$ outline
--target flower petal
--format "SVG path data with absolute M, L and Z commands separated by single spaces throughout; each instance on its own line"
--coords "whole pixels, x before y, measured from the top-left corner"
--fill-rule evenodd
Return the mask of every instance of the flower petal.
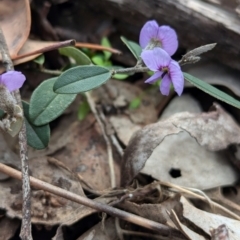
M 162 48 L 171 56 L 175 53 L 178 47 L 178 40 L 177 35 L 175 31 L 175 30 L 168 26 L 160 26 L 158 32 L 158 37 L 161 41 L 162 45 Z
M 139 42 L 141 47 L 144 49 L 148 44 L 152 38 L 157 38 L 157 35 L 159 27 L 156 21 L 154 20 L 144 23 L 146 24 L 142 27 L 142 28 L 140 32 Z
M 171 58 L 168 54 L 167 52 L 160 48 L 155 48 L 152 50 L 144 50 L 141 55 L 141 57 L 145 64 L 149 69 L 153 71 L 157 71 L 161 69 L 163 67 L 167 67 L 169 64 L 171 60 Z
M 182 94 L 184 86 L 184 78 L 183 74 L 179 65 L 176 61 L 172 60 L 169 65 L 169 74 L 175 90 L 179 96 Z
M 163 78 L 161 83 L 160 86 L 160 90 L 162 94 L 168 96 L 170 91 L 171 81 L 170 77 L 167 73 Z
M 20 88 L 21 88 L 26 79 L 24 75 L 20 72 L 16 71 L 9 71 L 1 75 L 1 83 L 5 85 L 8 89 L 11 92 Z
M 163 73 L 164 72 L 158 71 L 156 72 L 149 78 L 144 82 L 146 83 L 153 84 L 155 82 L 160 79 Z

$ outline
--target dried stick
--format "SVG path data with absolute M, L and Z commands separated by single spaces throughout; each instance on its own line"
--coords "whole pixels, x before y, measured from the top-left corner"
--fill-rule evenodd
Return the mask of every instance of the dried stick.
M 23 193 L 22 222 L 20 236 L 22 240 L 32 240 L 31 225 L 31 192 L 29 178 L 28 152 L 27 148 L 27 144 L 26 129 L 25 123 L 23 120 L 23 125 L 21 130 L 19 133 L 19 140 L 20 154 L 22 174 L 22 189 Z M 5 68 L 8 71 L 14 70 L 13 64 L 9 54 L 8 47 L 2 30 L 0 26 L 0 49 L 2 57 L 2 61 Z M 19 90 L 15 90 L 13 94 L 15 98 L 18 105 L 22 107 L 21 97 L 20 94 Z
M 108 159 L 109 167 L 110 171 L 111 185 L 112 188 L 116 187 L 116 181 L 114 167 L 113 159 L 113 155 L 112 150 L 111 143 L 106 133 L 105 128 L 100 118 L 96 109 L 95 103 L 94 102 L 91 96 L 90 92 L 86 92 L 85 94 L 89 105 L 91 110 L 95 117 L 100 127 L 103 134 L 103 136 L 107 146 Z
M 104 212 L 110 215 L 110 216 L 117 217 L 123 220 L 133 223 L 151 230 L 157 231 L 164 236 L 168 236 L 170 240 L 171 239 L 187 239 L 179 231 L 175 229 L 159 223 L 144 218 L 121 210 L 110 206 L 106 204 L 100 203 L 82 196 L 73 193 L 40 180 L 30 176 L 30 183 L 32 187 L 37 189 L 46 191 L 56 195 L 72 201 L 94 209 L 100 212 Z M 21 180 L 21 172 L 4 164 L 0 163 L 0 172 L 4 173 L 9 176 Z
M 118 141 L 115 135 L 114 134 L 113 132 L 109 137 L 111 138 L 112 142 L 112 143 L 116 148 L 116 149 L 121 157 L 123 156 L 123 150 Z M 99 115 L 102 121 L 106 123 L 107 125 L 107 121 L 105 116 L 103 112 L 104 111 L 99 111 Z

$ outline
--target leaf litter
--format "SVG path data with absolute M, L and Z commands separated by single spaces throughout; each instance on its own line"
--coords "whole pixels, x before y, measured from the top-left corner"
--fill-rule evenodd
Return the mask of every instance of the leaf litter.
M 144 89 L 128 82 L 112 81 L 93 91 L 93 97 L 98 108 L 102 108 L 105 115 L 105 127 L 109 130 L 108 134 L 114 136 L 121 148 L 126 148 L 122 159 L 116 148 L 116 144 L 112 145 L 114 157 L 114 166 L 117 182 L 117 189 L 111 189 L 106 147 L 101 130 L 93 115 L 89 113 L 82 122 L 77 121 L 77 110 L 82 98 L 77 98 L 68 110 L 53 124 L 51 142 L 47 149 L 38 152 L 30 148 L 29 153 L 31 175 L 42 180 L 70 191 L 106 204 L 113 204 L 119 208 L 178 230 L 188 239 L 239 239 L 239 201 L 238 170 L 233 164 L 239 167 L 237 154 L 240 138 L 239 126 L 230 113 L 217 103 L 207 113 L 191 98 L 187 97 L 185 102 L 181 104 L 181 100 L 173 98 L 161 116 L 159 123 L 156 102 L 157 95 L 151 95 Z M 98 217 L 89 223 L 88 217 L 96 216 L 96 210 L 80 205 L 41 190 L 33 189 L 32 198 L 32 223 L 37 226 L 41 224 L 45 227 L 59 226 L 52 236 L 57 239 L 155 239 L 160 237 L 156 233 L 115 218 L 102 215 L 102 220 Z M 30 6 L 29 1 L 20 0 L 0 3 L 0 23 L 6 36 L 11 55 L 16 65 L 34 59 L 38 54 L 25 58 L 20 58 L 34 51 L 55 44 L 58 39 L 49 38 L 49 41 L 33 40 L 29 38 L 30 24 Z M 21 182 L 1 174 L 0 183 L 1 200 L 0 207 L 4 211 L 0 219 L 1 239 L 12 239 L 20 225 L 22 203 Z M 237 78 L 227 72 L 219 72 L 218 78 L 213 78 L 219 67 L 216 63 L 209 72 L 201 71 L 208 82 L 226 87 L 239 97 Z M 6 136 L 1 135 L 0 162 L 20 169 L 15 143 Z M 77 222 L 81 223 L 82 232 L 75 237 L 67 238 L 66 227 L 77 233 L 74 227 Z M 134 99 L 140 99 L 140 105 L 133 109 L 128 108 Z M 65 3 L 66 1 L 55 1 L 56 5 Z M 186 102 L 195 102 L 187 106 Z M 20 21 L 21 27 L 15 24 Z M 232 79 L 229 84 L 226 79 Z M 58 33 L 60 28 L 56 28 Z

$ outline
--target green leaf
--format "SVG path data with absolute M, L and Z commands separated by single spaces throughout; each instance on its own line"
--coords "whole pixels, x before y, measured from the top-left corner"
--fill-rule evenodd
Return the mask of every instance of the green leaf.
M 135 109 L 139 107 L 141 103 L 141 98 L 137 97 L 135 98 L 130 102 L 129 109 Z
M 45 61 L 45 57 L 42 53 L 41 55 L 34 59 L 33 61 L 38 64 L 41 65 L 43 65 Z
M 92 57 L 92 62 L 97 65 L 102 66 L 104 66 L 105 65 L 104 56 L 99 54 Z
M 121 36 L 121 39 L 129 49 L 137 60 L 139 59 L 142 51 L 142 48 L 136 43 L 132 41 L 127 40 L 125 37 Z
M 184 78 L 198 88 L 212 96 L 235 107 L 238 108 L 240 108 L 240 102 L 229 95 L 223 92 L 209 84 L 187 73 L 182 73 L 184 74 Z
M 108 39 L 109 38 L 103 37 L 101 41 L 101 45 L 102 45 L 106 47 L 111 47 L 111 45 Z M 110 56 L 111 58 L 112 53 L 108 51 L 103 51 L 105 58 L 105 60 L 109 60 Z
M 69 47 L 60 48 L 59 51 L 60 54 L 65 56 L 70 57 L 74 59 L 78 65 L 88 65 L 92 63 L 88 56 L 78 49 L 74 47 L 68 46 Z
M 55 83 L 53 88 L 55 92 L 60 93 L 70 94 L 71 93 L 76 93 L 85 92 L 98 87 L 103 84 L 108 80 L 110 79 L 112 74 L 111 71 L 106 68 L 98 66 L 77 66 L 79 67 L 72 68 L 66 71 L 58 77 L 57 81 Z
M 48 124 L 41 126 L 36 126 L 31 123 L 29 113 L 29 104 L 23 101 L 23 108 L 25 119 L 26 129 L 27 137 L 27 141 L 28 145 L 36 149 L 43 149 L 47 147 L 49 142 L 50 136 L 50 129 L 49 124 Z
M 112 78 L 119 80 L 124 80 L 125 79 L 130 75 L 126 74 L 115 74 L 115 76 L 114 74 Z
M 88 114 L 90 111 L 90 107 L 86 99 L 80 104 L 78 112 L 78 118 L 80 121 L 84 119 L 85 119 L 85 118 Z
M 76 94 L 66 94 L 68 95 L 55 93 L 53 90 L 53 86 L 55 82 L 57 79 L 57 77 L 49 79 L 41 83 L 33 93 L 30 100 L 30 107 L 29 112 L 31 121 L 33 124 L 38 126 L 43 125 L 50 122 L 55 119 L 72 103 L 76 96 Z

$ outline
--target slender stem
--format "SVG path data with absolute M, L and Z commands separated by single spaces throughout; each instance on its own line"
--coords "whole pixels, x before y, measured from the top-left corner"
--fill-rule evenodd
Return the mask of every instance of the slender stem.
M 96 119 L 100 127 L 105 141 L 107 146 L 108 160 L 110 176 L 111 183 L 111 187 L 114 188 L 116 187 L 116 182 L 114 166 L 113 155 L 112 150 L 111 143 L 106 133 L 104 125 L 102 122 L 100 117 L 97 111 L 94 100 L 93 100 L 90 92 L 86 92 L 85 95 L 87 99 L 88 105 L 89 103 L 90 108 Z
M 72 201 L 94 209 L 100 212 L 104 212 L 110 215 L 110 216 L 117 217 L 124 220 L 152 230 L 156 231 L 165 236 L 169 236 L 172 240 L 174 237 L 182 239 L 186 239 L 182 234 L 182 233 L 177 230 L 157 222 L 152 221 L 136 215 L 121 210 L 113 207 L 87 198 L 73 193 L 61 188 L 55 186 L 40 180 L 33 177 L 30 177 L 31 186 L 37 189 L 46 191 L 56 195 Z M 4 173 L 12 177 L 21 180 L 21 172 L 6 165 L 0 163 L 0 172 Z
M 145 67 L 139 67 L 135 68 L 137 67 L 131 67 L 133 68 L 118 69 L 113 70 L 112 73 L 113 75 L 119 73 L 132 73 L 145 72 L 149 71 L 149 68 Z
M 62 74 L 62 71 L 58 70 L 52 70 L 43 68 L 39 70 L 41 71 L 41 72 L 53 75 L 56 75 L 57 76 Z
M 31 192 L 29 178 L 28 152 L 27 147 L 26 126 L 24 121 L 23 120 L 23 125 L 21 130 L 19 133 L 19 142 L 20 154 L 22 174 L 22 189 L 23 193 L 22 222 L 20 236 L 22 240 L 32 240 L 31 225 Z M 7 71 L 15 70 L 14 69 L 13 64 L 11 59 L 9 53 L 8 47 L 2 30 L 0 26 L 0 49 L 2 57 L 2 60 L 3 64 Z M 22 107 L 21 97 L 20 94 L 19 90 L 15 91 L 14 91 L 13 95 L 15 98 L 18 105 Z

